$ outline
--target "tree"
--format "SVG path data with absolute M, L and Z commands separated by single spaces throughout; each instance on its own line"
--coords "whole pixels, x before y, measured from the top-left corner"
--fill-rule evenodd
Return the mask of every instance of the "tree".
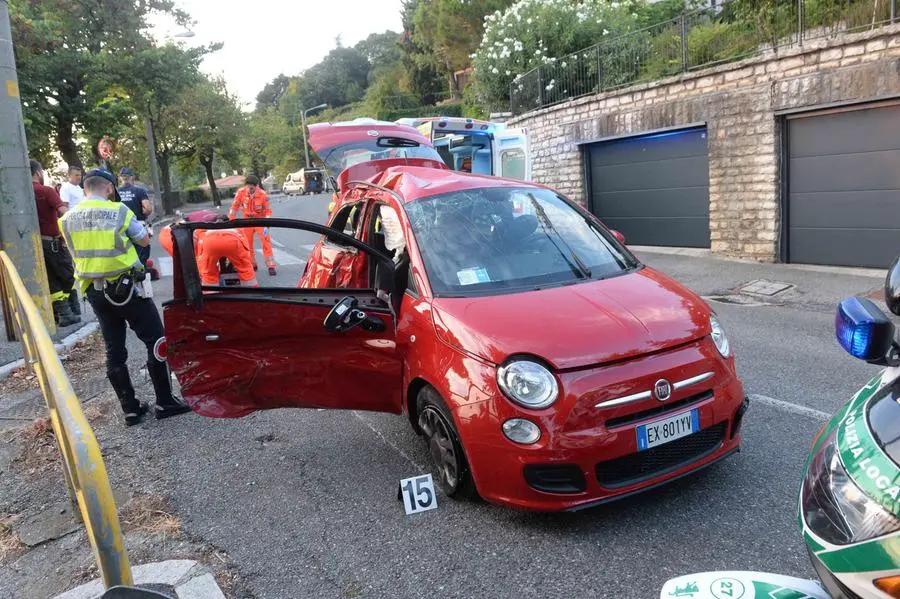
M 415 16 L 419 6 L 430 0 L 403 0 L 401 14 L 404 30 L 400 42 L 402 57 L 402 65 L 406 74 L 408 89 L 418 98 L 420 103 L 424 105 L 434 104 L 445 90 L 444 79 L 438 67 L 438 62 L 431 53 L 429 45 L 422 42 L 416 27 Z
M 269 108 L 277 108 L 281 99 L 294 79 L 288 77 L 283 74 L 280 74 L 265 86 L 261 92 L 256 97 L 256 112 L 262 114 Z
M 403 59 L 400 43 L 401 35 L 391 31 L 387 31 L 383 33 L 373 33 L 353 47 L 366 58 L 370 66 L 368 77 L 369 85 L 383 75 L 394 71 Z
M 32 135 L 32 145 L 53 142 L 67 164 L 79 166 L 83 164 L 75 134 L 76 130 L 90 124 L 90 115 L 108 92 L 95 85 L 90 87 L 91 80 L 99 74 L 101 55 L 123 58 L 146 47 L 150 42 L 138 32 L 146 30 L 148 17 L 155 12 L 172 14 L 181 25 L 187 21 L 187 14 L 175 9 L 172 0 L 143 0 L 139 2 L 126 2 L 70 0 L 11 0 L 9 4 L 18 72 L 28 133 Z
M 425 0 L 417 3 L 416 10 L 414 14 L 415 40 L 420 47 L 427 49 L 429 56 L 448 79 L 451 92 L 454 97 L 460 97 L 462 91 L 459 87 L 454 73 L 471 65 L 471 55 L 479 45 L 483 36 L 485 16 L 508 7 L 513 0 Z
M 222 79 L 211 81 L 203 81 L 183 92 L 177 103 L 168 110 L 168 117 L 179 132 L 181 147 L 179 151 L 179 157 L 185 160 L 188 166 L 199 164 L 203 167 L 210 189 L 214 205 L 220 206 L 221 202 L 216 189 L 213 165 L 217 156 L 221 156 L 227 161 L 233 163 L 238 162 L 239 144 L 245 125 L 245 118 L 238 105 L 236 98 L 229 94 Z
M 309 107 L 324 103 L 334 106 L 339 106 L 361 100 L 368 85 L 368 77 L 370 65 L 366 56 L 356 48 L 338 47 L 330 51 L 323 60 L 303 73 L 300 82 L 300 92 L 304 107 Z
M 199 63 L 203 56 L 218 47 L 202 47 L 186 49 L 173 43 L 158 47 L 150 47 L 134 53 L 124 60 L 114 62 L 119 71 L 111 75 L 122 82 L 141 122 L 148 119 L 154 132 L 155 150 L 160 170 L 164 207 L 168 213 L 171 209 L 168 199 L 171 188 L 171 167 L 173 159 L 188 154 L 190 148 L 186 134 L 181 128 L 175 108 L 187 91 L 205 81 L 199 70 Z

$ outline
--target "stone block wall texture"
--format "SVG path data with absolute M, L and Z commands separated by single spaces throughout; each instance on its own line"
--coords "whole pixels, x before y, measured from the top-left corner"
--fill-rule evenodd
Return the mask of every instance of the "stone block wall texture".
M 586 205 L 587 191 L 584 187 L 584 162 L 580 143 L 672 127 L 706 124 L 708 133 L 711 250 L 719 254 L 772 262 L 779 256 L 782 155 L 780 112 L 795 110 L 811 110 L 835 104 L 900 97 L 900 25 L 892 25 L 878 30 L 835 38 L 805 41 L 803 46 L 784 49 L 754 58 L 612 92 L 589 96 L 515 117 L 508 126 L 529 128 L 531 136 L 534 180 L 555 188 L 572 199 Z

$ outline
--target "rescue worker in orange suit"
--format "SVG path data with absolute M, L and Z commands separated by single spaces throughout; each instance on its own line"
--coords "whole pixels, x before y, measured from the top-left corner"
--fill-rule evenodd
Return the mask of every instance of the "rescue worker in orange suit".
M 228 215 L 229 219 L 235 219 L 239 210 L 244 218 L 270 218 L 272 214 L 268 196 L 259 186 L 259 179 L 253 175 L 249 175 L 246 179 L 246 185 L 237 192 Z M 256 268 L 255 245 L 254 236 L 260 236 L 263 252 L 270 277 L 276 275 L 275 261 L 268 227 L 253 227 L 243 229 L 252 253 L 254 268 Z
M 252 252 L 249 247 L 245 235 L 237 229 L 209 230 L 195 230 L 195 256 L 201 279 L 202 285 L 213 286 L 219 286 L 221 273 L 219 266 L 221 260 L 226 259 L 231 263 L 238 275 L 242 286 L 259 287 L 255 274 L 252 261 Z M 160 233 L 159 238 L 160 244 L 168 254 L 173 255 L 173 241 L 171 227 L 165 227 Z M 217 222 L 226 217 L 220 217 L 206 222 Z

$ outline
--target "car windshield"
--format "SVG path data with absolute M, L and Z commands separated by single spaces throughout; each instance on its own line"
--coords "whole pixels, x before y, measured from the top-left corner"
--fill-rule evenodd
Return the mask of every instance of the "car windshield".
M 440 155 L 433 147 L 421 145 L 411 140 L 400 138 L 381 137 L 369 139 L 349 144 L 343 144 L 329 148 L 323 151 L 325 166 L 331 176 L 337 176 L 345 169 L 356 164 L 376 160 L 392 158 L 412 158 L 429 159 L 444 162 Z
M 607 234 L 555 193 L 546 189 L 484 188 L 449 193 L 413 201 L 405 206 L 434 293 L 438 296 L 470 296 L 512 292 L 580 282 L 618 275 L 634 269 L 640 265 L 631 254 L 622 250 Z

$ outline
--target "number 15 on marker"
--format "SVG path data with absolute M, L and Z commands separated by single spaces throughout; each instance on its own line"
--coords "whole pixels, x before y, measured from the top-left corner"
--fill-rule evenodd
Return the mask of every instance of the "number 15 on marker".
M 437 508 L 436 495 L 434 489 L 432 475 L 427 474 L 400 480 L 400 488 L 406 515 L 409 515 Z

